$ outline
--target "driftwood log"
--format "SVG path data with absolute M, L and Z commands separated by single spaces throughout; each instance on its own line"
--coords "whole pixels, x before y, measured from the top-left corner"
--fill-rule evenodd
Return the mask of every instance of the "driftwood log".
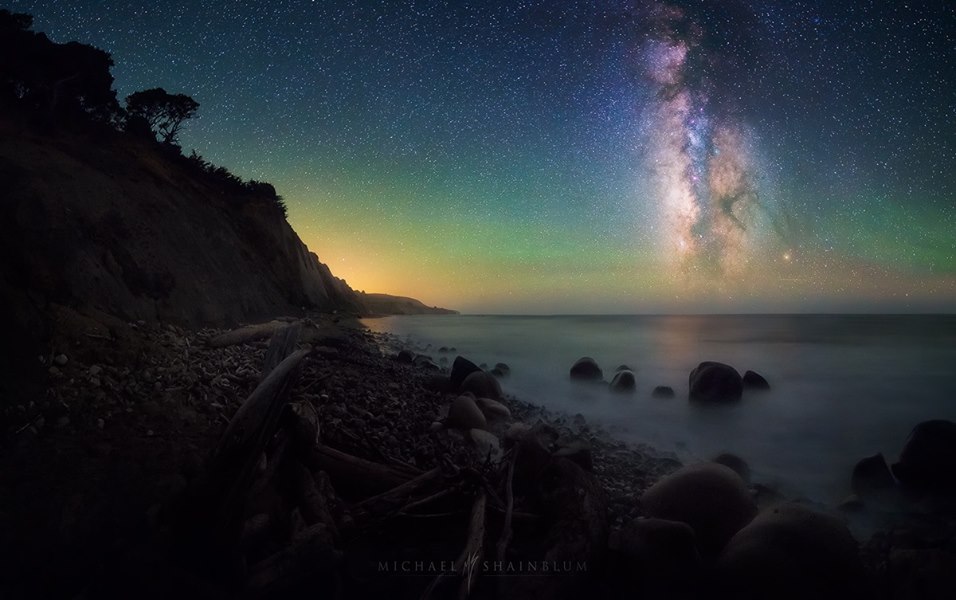
M 239 555 L 246 503 L 260 458 L 268 443 L 273 439 L 290 390 L 309 350 L 295 350 L 296 343 L 295 328 L 274 333 L 268 354 L 277 366 L 266 373 L 257 387 L 238 409 L 211 458 L 206 472 L 187 489 L 181 510 L 171 528 L 173 554 L 182 560 L 207 566 L 215 576 L 230 578 L 241 563 Z

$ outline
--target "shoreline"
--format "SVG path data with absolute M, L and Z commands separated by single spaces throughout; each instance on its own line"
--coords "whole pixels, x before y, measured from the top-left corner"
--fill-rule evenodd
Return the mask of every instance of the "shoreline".
M 87 320 L 73 323 L 49 360 L 50 384 L 42 400 L 6 408 L 0 483 L 15 492 L 4 497 L 2 529 L 8 533 L 1 582 L 28 597 L 38 584 L 52 595 L 71 594 L 92 584 L 104 569 L 116 568 L 116 548 L 142 543 L 144 521 L 148 530 L 202 473 L 210 454 L 245 397 L 255 389 L 270 340 L 265 334 L 238 344 L 215 346 L 211 341 L 231 332 L 213 329 L 189 330 L 175 326 L 113 321 L 106 324 Z M 471 433 L 433 426 L 447 408 L 449 395 L 435 387 L 435 369 L 397 360 L 398 336 L 370 331 L 349 316 L 315 315 L 301 322 L 310 353 L 289 399 L 315 407 L 320 443 L 358 458 L 411 474 L 447 467 L 448 460 L 499 481 L 511 450 L 503 427 L 496 431 L 505 453 L 495 466 L 476 459 Z M 510 423 L 521 422 L 544 431 L 557 445 L 582 442 L 606 512 L 605 523 L 612 538 L 645 513 L 639 498 L 654 483 L 683 466 L 676 458 L 646 445 L 627 444 L 578 415 L 559 413 L 511 395 L 499 400 L 511 413 Z M 362 494 L 332 472 L 328 505 L 334 506 L 332 523 L 342 531 L 335 546 L 347 561 L 375 552 L 376 545 L 358 532 L 344 533 L 361 513 Z M 907 538 L 892 529 L 858 541 L 869 570 L 887 577 L 890 554 L 900 548 L 924 545 L 930 534 L 912 526 Z M 460 543 L 459 512 L 441 518 L 457 524 L 432 540 L 454 558 Z M 382 525 L 395 539 L 384 545 L 394 551 L 416 540 L 418 533 L 401 533 L 406 525 L 385 520 Z M 750 488 L 760 506 L 783 500 L 767 489 Z M 389 579 L 367 573 L 370 589 L 353 580 L 351 590 L 372 589 Z M 613 562 L 601 567 L 600 586 L 616 581 Z M 547 542 L 532 524 L 519 531 L 539 545 Z M 43 559 L 53 548 L 64 555 L 55 565 Z M 534 524 L 537 508 L 521 518 Z M 404 579 L 399 582 L 409 590 L 418 585 Z M 945 527 L 936 531 L 953 532 L 951 519 Z M 545 559 L 522 547 L 531 559 Z M 304 524 L 291 524 L 291 531 L 301 531 Z M 53 568 L 57 578 L 41 578 Z M 474 492 L 460 491 L 463 502 Z

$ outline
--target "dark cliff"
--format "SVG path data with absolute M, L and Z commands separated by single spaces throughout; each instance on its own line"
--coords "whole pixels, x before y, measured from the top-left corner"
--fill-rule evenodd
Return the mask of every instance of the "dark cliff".
M 34 302 L 53 302 L 83 309 L 91 308 L 131 320 L 161 320 L 193 325 L 218 325 L 303 310 L 360 310 L 358 299 L 344 281 L 336 278 L 301 241 L 275 203 L 249 193 L 237 196 L 208 183 L 162 154 L 154 145 L 109 132 L 96 139 L 62 132 L 53 137 L 37 136 L 8 124 L 0 129 L 0 245 L 4 258 L 0 272 L 7 287 L 29 293 Z

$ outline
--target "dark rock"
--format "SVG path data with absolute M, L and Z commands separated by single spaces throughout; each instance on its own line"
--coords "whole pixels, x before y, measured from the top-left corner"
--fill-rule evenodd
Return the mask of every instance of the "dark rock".
M 743 376 L 742 381 L 744 389 L 753 390 L 769 390 L 770 386 L 766 379 L 759 374 L 748 369 Z
M 625 364 L 620 364 L 615 370 L 615 372 L 626 371 L 624 370 L 632 371 L 634 370 Z
M 636 388 L 636 382 L 634 373 L 629 370 L 623 370 L 615 373 L 615 374 L 608 388 L 613 392 L 622 393 L 633 393 Z
M 891 581 L 893 585 L 893 598 L 899 598 L 929 600 L 949 600 L 956 589 L 956 553 L 934 548 L 927 549 L 894 549 L 889 552 L 888 568 Z
M 501 459 L 503 452 L 501 448 L 499 439 L 493 434 L 482 429 L 469 429 L 467 436 L 472 445 L 473 445 L 479 459 L 483 461 L 489 459 L 493 462 L 497 463 Z
M 617 552 L 618 560 L 613 571 L 619 574 L 623 587 L 632 591 L 632 597 L 643 598 L 693 598 L 692 590 L 700 570 L 701 560 L 697 549 L 694 531 L 690 526 L 682 522 L 651 518 L 639 518 L 629 522 L 618 532 L 611 536 L 611 547 Z
M 414 362 L 415 364 L 432 362 L 433 364 L 434 360 L 433 357 L 423 354 L 419 354 L 414 357 Z
M 936 492 L 956 492 L 956 423 L 946 420 L 930 420 L 918 424 L 911 432 L 900 455 L 899 460 L 892 468 L 893 473 L 904 486 Z
M 505 363 L 500 362 L 495 364 L 493 371 L 498 371 L 500 374 L 500 376 L 506 376 L 510 375 L 510 366 Z
M 577 438 L 561 446 L 552 456 L 559 457 L 568 459 L 587 471 L 593 471 L 593 460 L 591 444 L 586 440 Z
M 410 364 L 414 363 L 415 359 L 415 354 L 411 351 L 406 349 L 402 349 L 397 355 L 396 360 L 401 363 Z
M 702 554 L 708 556 L 715 556 L 733 535 L 753 518 L 757 510 L 748 488 L 738 474 L 728 467 L 711 462 L 684 467 L 663 478 L 646 490 L 641 500 L 646 515 L 653 517 L 684 522 L 694 529 Z
M 438 372 L 442 371 L 442 367 L 431 360 L 416 360 L 415 365 L 422 369 L 427 371 Z
M 841 510 L 847 512 L 856 512 L 861 511 L 864 507 L 864 503 L 858 494 L 850 494 L 839 503 L 837 507 Z
M 445 353 L 449 352 L 449 348 L 445 346 L 441 346 L 438 351 L 441 353 Z
M 487 424 L 486 418 L 477 405 L 474 397 L 469 394 L 464 394 L 455 398 L 450 404 L 446 423 L 448 426 L 466 430 L 475 428 L 482 429 L 486 428 Z
M 450 380 L 448 376 L 440 374 L 433 374 L 424 379 L 424 385 L 425 389 L 432 391 L 444 393 L 451 391 Z
M 457 356 L 453 363 L 450 375 L 450 386 L 452 390 L 457 390 L 468 375 L 481 370 L 478 366 L 462 356 Z
M 675 397 L 675 393 L 673 389 L 669 386 L 656 386 L 652 392 L 652 397 L 657 398 L 671 398 Z
M 465 378 L 458 391 L 472 393 L 477 397 L 488 398 L 495 400 L 499 400 L 503 397 L 501 387 L 496 378 L 490 374 L 482 371 L 478 371 L 470 374 Z
M 729 598 L 753 599 L 770 597 L 791 600 L 810 598 L 844 600 L 868 597 L 865 593 L 867 585 L 856 542 L 844 524 L 834 517 L 813 511 L 803 506 L 791 503 L 776 506 L 762 513 L 733 537 L 721 553 L 716 566 L 719 591 Z
M 854 467 L 851 478 L 851 488 L 856 495 L 863 497 L 884 494 L 896 489 L 896 483 L 892 474 L 882 453 L 877 454 L 860 460 Z
M 587 357 L 582 357 L 570 368 L 570 377 L 572 380 L 591 381 L 600 381 L 603 377 L 603 372 L 594 359 Z
M 745 460 L 735 454 L 729 453 L 722 453 L 713 459 L 712 462 L 726 466 L 738 474 L 744 482 L 750 483 L 750 471 L 749 466 Z
M 506 420 L 511 418 L 511 413 L 507 406 L 493 399 L 483 397 L 479 397 L 475 400 L 479 408 L 488 420 L 499 419 Z
M 717 362 L 708 361 L 700 363 L 689 375 L 689 396 L 691 400 L 704 401 L 735 401 L 741 399 L 743 388 L 742 379 L 738 372 L 731 366 Z

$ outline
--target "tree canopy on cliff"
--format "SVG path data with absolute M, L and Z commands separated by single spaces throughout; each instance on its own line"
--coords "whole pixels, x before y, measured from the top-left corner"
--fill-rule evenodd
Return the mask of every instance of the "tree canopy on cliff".
M 110 72 L 113 62 L 109 53 L 89 45 L 73 42 L 58 44 L 53 42 L 44 34 L 31 31 L 33 18 L 29 15 L 0 10 L 0 102 L 6 105 L 17 107 L 48 122 L 71 123 L 97 122 L 110 123 L 118 119 L 122 113 L 113 88 L 113 78 Z
M 136 131 L 145 126 L 165 144 L 175 144 L 177 136 L 183 122 L 194 116 L 199 107 L 199 103 L 192 98 L 184 94 L 171 94 L 162 88 L 155 88 L 136 92 L 126 97 L 127 107 L 127 130 Z

